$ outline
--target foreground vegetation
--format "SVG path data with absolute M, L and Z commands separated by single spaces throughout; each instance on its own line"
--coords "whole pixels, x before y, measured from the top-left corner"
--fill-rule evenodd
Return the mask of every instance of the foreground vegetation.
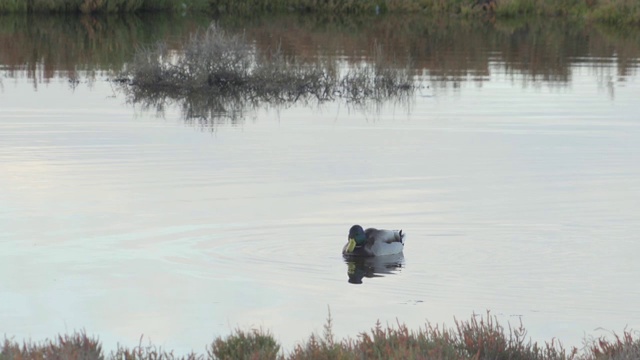
M 375 0 L 369 1 L 347 0 L 322 1 L 310 0 L 131 0 L 0 0 L 0 13 L 15 12 L 29 13 L 40 12 L 125 13 L 147 11 L 169 11 L 173 12 L 204 11 L 221 14 L 244 14 L 253 15 L 257 12 L 307 12 L 377 14 L 385 12 L 401 12 L 455 14 L 465 16 L 472 16 L 486 13 L 498 17 L 516 17 L 533 15 L 584 18 L 600 22 L 623 25 L 628 24 L 640 24 L 640 2 L 636 0 Z
M 449 328 L 428 323 L 422 329 L 410 330 L 403 324 L 383 327 L 379 322 L 370 331 L 360 333 L 356 338 L 336 339 L 332 329 L 332 320 L 329 315 L 323 334 L 312 334 L 304 341 L 286 353 L 270 333 L 261 330 L 237 331 L 231 335 L 216 338 L 206 349 L 206 354 L 196 354 L 178 355 L 151 345 L 132 348 L 120 347 L 106 355 L 98 339 L 80 331 L 71 335 L 59 335 L 56 339 L 37 342 L 25 341 L 21 343 L 6 338 L 0 346 L 0 360 L 63 359 L 73 360 L 118 359 L 140 360 L 145 359 L 183 359 L 187 360 L 204 359 L 356 359 L 418 359 L 495 360 L 507 359 L 538 360 L 569 360 L 640 359 L 640 338 L 627 330 L 621 335 L 614 334 L 610 340 L 602 337 L 585 341 L 582 351 L 575 348 L 566 351 L 556 338 L 541 345 L 528 338 L 526 330 L 522 325 L 505 327 L 487 312 L 486 316 L 474 316 L 468 321 L 455 321 L 455 327 Z

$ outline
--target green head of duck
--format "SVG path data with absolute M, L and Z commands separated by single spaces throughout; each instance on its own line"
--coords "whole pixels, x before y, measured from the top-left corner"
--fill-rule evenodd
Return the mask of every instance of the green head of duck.
M 346 248 L 346 252 L 349 253 L 353 252 L 356 246 L 361 246 L 365 244 L 366 240 L 366 236 L 363 228 L 359 225 L 353 225 L 350 229 L 348 239 L 348 244 Z

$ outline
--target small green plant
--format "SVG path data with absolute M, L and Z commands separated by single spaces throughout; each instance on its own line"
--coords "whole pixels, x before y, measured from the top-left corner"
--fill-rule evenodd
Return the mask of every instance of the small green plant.
M 207 351 L 209 358 L 224 360 L 229 360 L 276 359 L 280 348 L 280 346 L 270 333 L 255 329 L 248 332 L 240 330 L 236 330 L 234 334 L 230 335 L 225 338 L 219 337 L 213 342 Z

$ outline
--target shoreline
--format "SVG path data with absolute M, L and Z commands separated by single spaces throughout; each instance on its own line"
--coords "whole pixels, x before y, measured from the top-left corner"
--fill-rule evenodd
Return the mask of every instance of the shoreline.
M 0 0 L 0 14 L 41 13 L 83 13 L 87 14 L 114 13 L 169 12 L 180 14 L 203 13 L 219 15 L 235 15 L 263 13 L 316 13 L 354 15 L 371 14 L 400 13 L 425 14 L 435 16 L 457 16 L 468 18 L 510 19 L 536 16 L 589 21 L 619 26 L 640 26 L 640 2 L 633 0 L 571 0 L 567 1 L 553 0 L 451 0 L 445 2 L 441 0 L 361 1 L 346 1 L 312 2 L 301 0 L 281 0 L 268 2 L 261 0 L 183 0 L 179 2 L 167 0 L 117 0 L 103 1 L 81 0 L 42 0 L 26 1 Z

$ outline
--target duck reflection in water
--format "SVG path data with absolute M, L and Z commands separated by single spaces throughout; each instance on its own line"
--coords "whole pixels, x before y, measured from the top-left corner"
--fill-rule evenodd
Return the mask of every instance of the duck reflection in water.
M 362 284 L 365 277 L 369 278 L 380 277 L 398 272 L 404 266 L 405 262 L 404 255 L 401 253 L 397 254 L 372 257 L 352 258 L 345 258 L 345 262 L 347 265 L 348 282 L 354 284 Z

